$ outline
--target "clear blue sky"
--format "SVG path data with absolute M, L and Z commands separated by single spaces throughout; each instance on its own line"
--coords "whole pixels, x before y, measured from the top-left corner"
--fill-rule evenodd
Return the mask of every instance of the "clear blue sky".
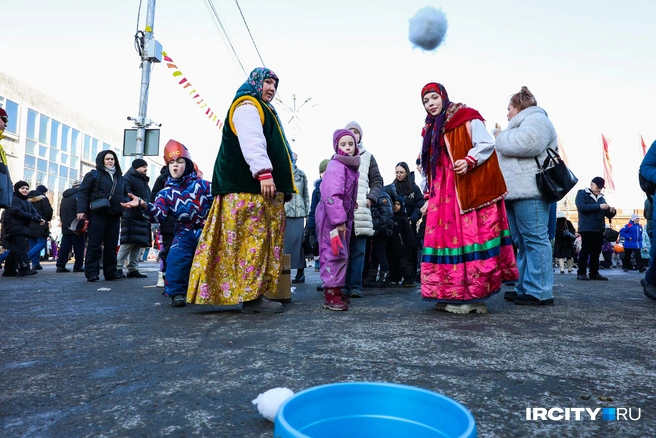
M 640 161 L 639 134 L 650 144 L 656 139 L 656 68 L 654 24 L 656 17 L 656 3 L 652 0 L 612 1 L 498 1 L 448 0 L 437 2 L 408 0 L 307 2 L 301 0 L 265 1 L 243 0 L 239 1 L 264 60 L 281 78 L 279 95 L 289 106 L 295 93 L 300 103 L 310 96 L 313 100 L 299 114 L 301 122 L 295 148 L 299 155 L 299 166 L 314 179 L 320 159 L 331 156 L 331 132 L 353 119 L 363 125 L 365 146 L 377 157 L 386 183 L 392 181 L 394 164 L 401 160 L 413 163 L 419 149 L 424 113 L 418 92 L 427 81 L 443 82 L 453 101 L 463 102 L 481 111 L 491 129 L 496 121 L 505 127 L 507 98 L 526 84 L 550 116 L 565 146 L 571 166 L 584 185 L 601 173 L 600 133 L 608 135 L 617 193 L 606 196 L 617 207 L 640 208 L 643 200 L 637 182 L 637 167 Z M 137 26 L 138 0 L 105 2 L 37 1 L 2 2 L 2 70 L 119 130 L 130 126 L 125 116 L 137 114 L 140 73 L 132 39 Z M 155 36 L 190 81 L 222 118 L 244 75 L 229 52 L 203 0 L 188 2 L 159 0 L 156 9 Z M 162 123 L 162 139 L 175 138 L 187 144 L 205 172 L 210 173 L 221 135 L 176 82 L 165 65 L 154 66 L 148 116 Z M 450 24 L 444 44 L 431 54 L 412 48 L 407 38 L 409 17 L 426 4 L 444 9 Z M 214 0 L 247 72 L 260 64 L 233 0 Z M 144 2 L 139 28 L 143 30 L 146 10 Z M 283 121 L 290 119 L 278 105 Z

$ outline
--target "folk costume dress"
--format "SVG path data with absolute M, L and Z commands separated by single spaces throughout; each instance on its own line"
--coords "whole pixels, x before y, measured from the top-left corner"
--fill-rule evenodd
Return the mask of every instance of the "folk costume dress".
M 421 291 L 424 300 L 455 304 L 483 301 L 500 290 L 503 281 L 517 280 L 518 275 L 503 198 L 507 191 L 494 149 L 494 141 L 485 128 L 482 117 L 477 111 L 462 104 L 449 102 L 447 92 L 441 84 L 432 83 L 427 85 L 422 92 L 422 96 L 431 91 L 435 91 L 442 96 L 444 110 L 436 118 L 428 114 L 423 132 L 424 139 L 421 160 L 427 181 L 428 207 L 425 218 L 426 223 L 421 272 Z M 453 162 L 463 158 L 469 163 L 467 173 L 458 176 L 453 169 Z
M 187 297 L 188 303 L 215 305 L 233 305 L 257 299 L 267 291 L 277 291 L 280 276 L 285 224 L 284 193 L 297 193 L 294 183 L 291 151 L 275 109 L 262 99 L 263 81 L 268 78 L 278 79 L 272 71 L 257 67 L 239 89 L 229 109 L 223 130 L 222 142 L 215 162 L 212 184 L 212 193 L 215 197 L 206 225 L 200 238 L 192 266 Z M 277 191 L 273 199 L 267 199 L 261 194 L 260 181 L 264 175 L 273 177 Z

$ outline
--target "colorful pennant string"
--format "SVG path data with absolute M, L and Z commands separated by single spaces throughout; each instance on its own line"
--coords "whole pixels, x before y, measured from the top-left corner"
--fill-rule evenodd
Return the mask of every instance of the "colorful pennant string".
M 164 60 L 169 69 L 174 69 L 173 76 L 175 78 L 182 77 L 178 82 L 178 84 L 183 86 L 183 89 L 192 88 L 188 93 L 201 109 L 205 110 L 205 114 L 218 128 L 222 128 L 223 123 L 207 104 L 197 91 L 191 84 L 175 64 L 173 60 L 163 51 Z

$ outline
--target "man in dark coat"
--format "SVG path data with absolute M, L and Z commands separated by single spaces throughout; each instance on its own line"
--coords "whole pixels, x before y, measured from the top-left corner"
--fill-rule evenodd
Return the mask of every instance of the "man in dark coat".
M 150 224 L 139 209 L 126 209 L 121 220 L 121 235 L 120 239 L 121 245 L 119 250 L 117 263 L 119 274 L 123 275 L 123 267 L 127 259 L 127 278 L 147 278 L 147 275 L 143 274 L 138 271 L 137 265 L 141 248 L 148 247 L 152 244 L 151 239 L 151 229 Z M 149 178 L 147 175 L 148 165 L 145 160 L 138 158 L 132 162 L 131 167 L 124 176 L 126 187 L 128 192 L 148 202 L 151 198 L 151 191 L 149 185 Z
M 577 280 L 601 280 L 605 281 L 609 279 L 599 273 L 599 257 L 601 252 L 603 233 L 605 229 L 605 218 L 611 219 L 616 215 L 616 210 L 607 203 L 601 192 L 605 184 L 605 180 L 600 177 L 596 177 L 591 180 L 590 187 L 578 191 L 575 202 L 578 212 L 578 231 L 582 239 L 582 247 L 579 256 L 579 268 L 577 274 Z M 589 257 L 589 276 L 587 275 L 588 261 Z
M 77 232 L 70 229 L 71 225 L 76 218 L 77 213 L 76 206 L 76 201 L 79 191 L 80 181 L 77 181 L 72 187 L 64 191 L 60 206 L 60 214 L 62 233 L 61 245 L 56 265 L 56 273 L 63 273 L 72 272 L 65 267 L 69 259 L 71 248 L 73 249 L 75 260 L 73 272 L 84 272 L 83 266 L 85 243 L 84 232 Z
M 36 189 L 28 193 L 28 199 L 31 203 L 41 218 L 45 220 L 45 224 L 33 222 L 30 225 L 28 240 L 30 249 L 28 255 L 31 261 L 33 270 L 42 270 L 40 263 L 40 253 L 46 247 L 49 234 L 49 223 L 52 219 L 53 215 L 53 210 L 49 200 L 46 195 L 48 189 L 43 185 L 39 185 Z

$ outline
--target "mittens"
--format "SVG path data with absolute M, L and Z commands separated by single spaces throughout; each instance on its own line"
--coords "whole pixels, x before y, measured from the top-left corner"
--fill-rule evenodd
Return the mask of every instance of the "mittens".
M 343 246 L 338 230 L 336 228 L 332 230 L 331 229 L 329 236 L 330 236 L 330 240 L 332 253 L 335 257 L 336 256 L 338 255 Z

